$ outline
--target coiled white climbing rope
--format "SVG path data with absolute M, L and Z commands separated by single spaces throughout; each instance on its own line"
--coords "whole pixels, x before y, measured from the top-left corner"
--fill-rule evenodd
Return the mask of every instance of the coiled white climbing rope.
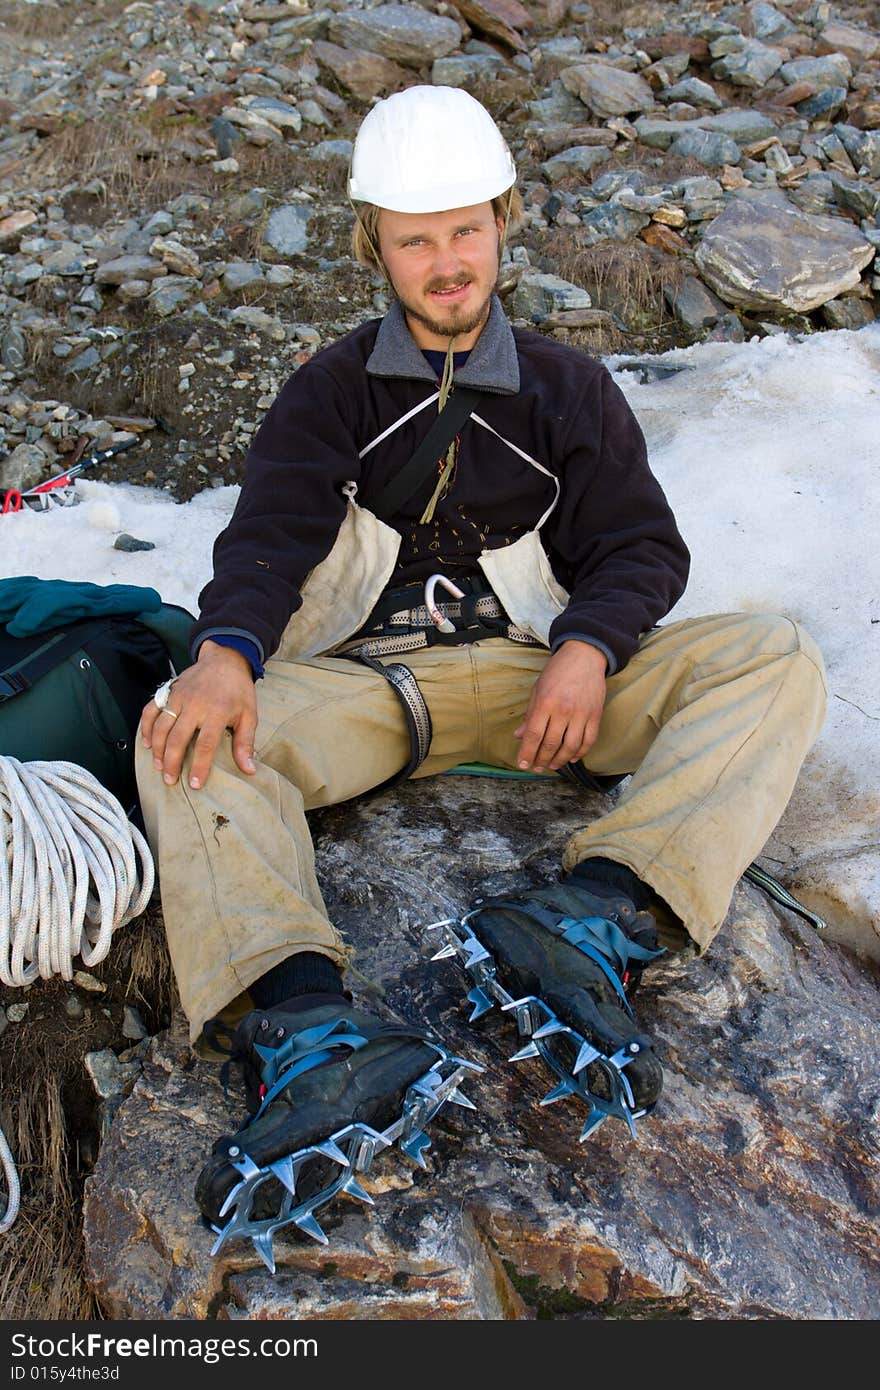
M 71 762 L 23 762 L 0 755 L 0 981 L 9 986 L 26 986 L 39 977 L 71 979 L 76 955 L 89 967 L 106 958 L 114 931 L 142 913 L 151 895 L 156 873 L 149 849 L 141 833 L 129 822 L 119 801 L 86 770 Z M 0 1129 L 0 1157 L 8 1193 L 6 1211 L 0 1222 L 0 1234 L 10 1228 L 18 1210 L 19 1184 L 8 1145 Z

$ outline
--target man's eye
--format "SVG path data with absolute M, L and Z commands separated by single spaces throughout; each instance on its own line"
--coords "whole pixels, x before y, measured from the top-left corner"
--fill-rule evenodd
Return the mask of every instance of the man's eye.
M 418 238 L 414 238 L 405 242 L 405 246 L 410 247 L 416 247 L 422 245 L 423 243 L 422 239 Z

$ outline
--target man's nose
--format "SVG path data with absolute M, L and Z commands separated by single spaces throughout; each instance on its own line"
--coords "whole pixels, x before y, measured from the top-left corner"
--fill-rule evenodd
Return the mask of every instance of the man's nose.
M 449 243 L 445 245 L 438 245 L 435 249 L 433 272 L 436 277 L 450 278 L 461 272 L 462 262 L 457 244 Z

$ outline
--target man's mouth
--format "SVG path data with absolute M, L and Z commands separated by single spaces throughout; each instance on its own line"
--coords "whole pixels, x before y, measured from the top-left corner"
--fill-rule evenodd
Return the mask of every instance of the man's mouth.
M 445 302 L 456 302 L 464 297 L 470 286 L 470 280 L 453 286 L 434 288 L 429 291 L 432 297 Z

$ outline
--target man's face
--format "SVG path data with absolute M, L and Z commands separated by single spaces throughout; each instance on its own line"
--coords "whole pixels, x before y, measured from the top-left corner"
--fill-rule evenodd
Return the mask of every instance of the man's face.
M 394 291 L 406 313 L 411 332 L 421 348 L 446 350 L 450 336 L 456 336 L 456 351 L 473 347 L 487 318 L 498 272 L 503 221 L 495 216 L 490 202 L 469 207 L 421 215 L 381 210 L 378 219 L 379 248 Z

